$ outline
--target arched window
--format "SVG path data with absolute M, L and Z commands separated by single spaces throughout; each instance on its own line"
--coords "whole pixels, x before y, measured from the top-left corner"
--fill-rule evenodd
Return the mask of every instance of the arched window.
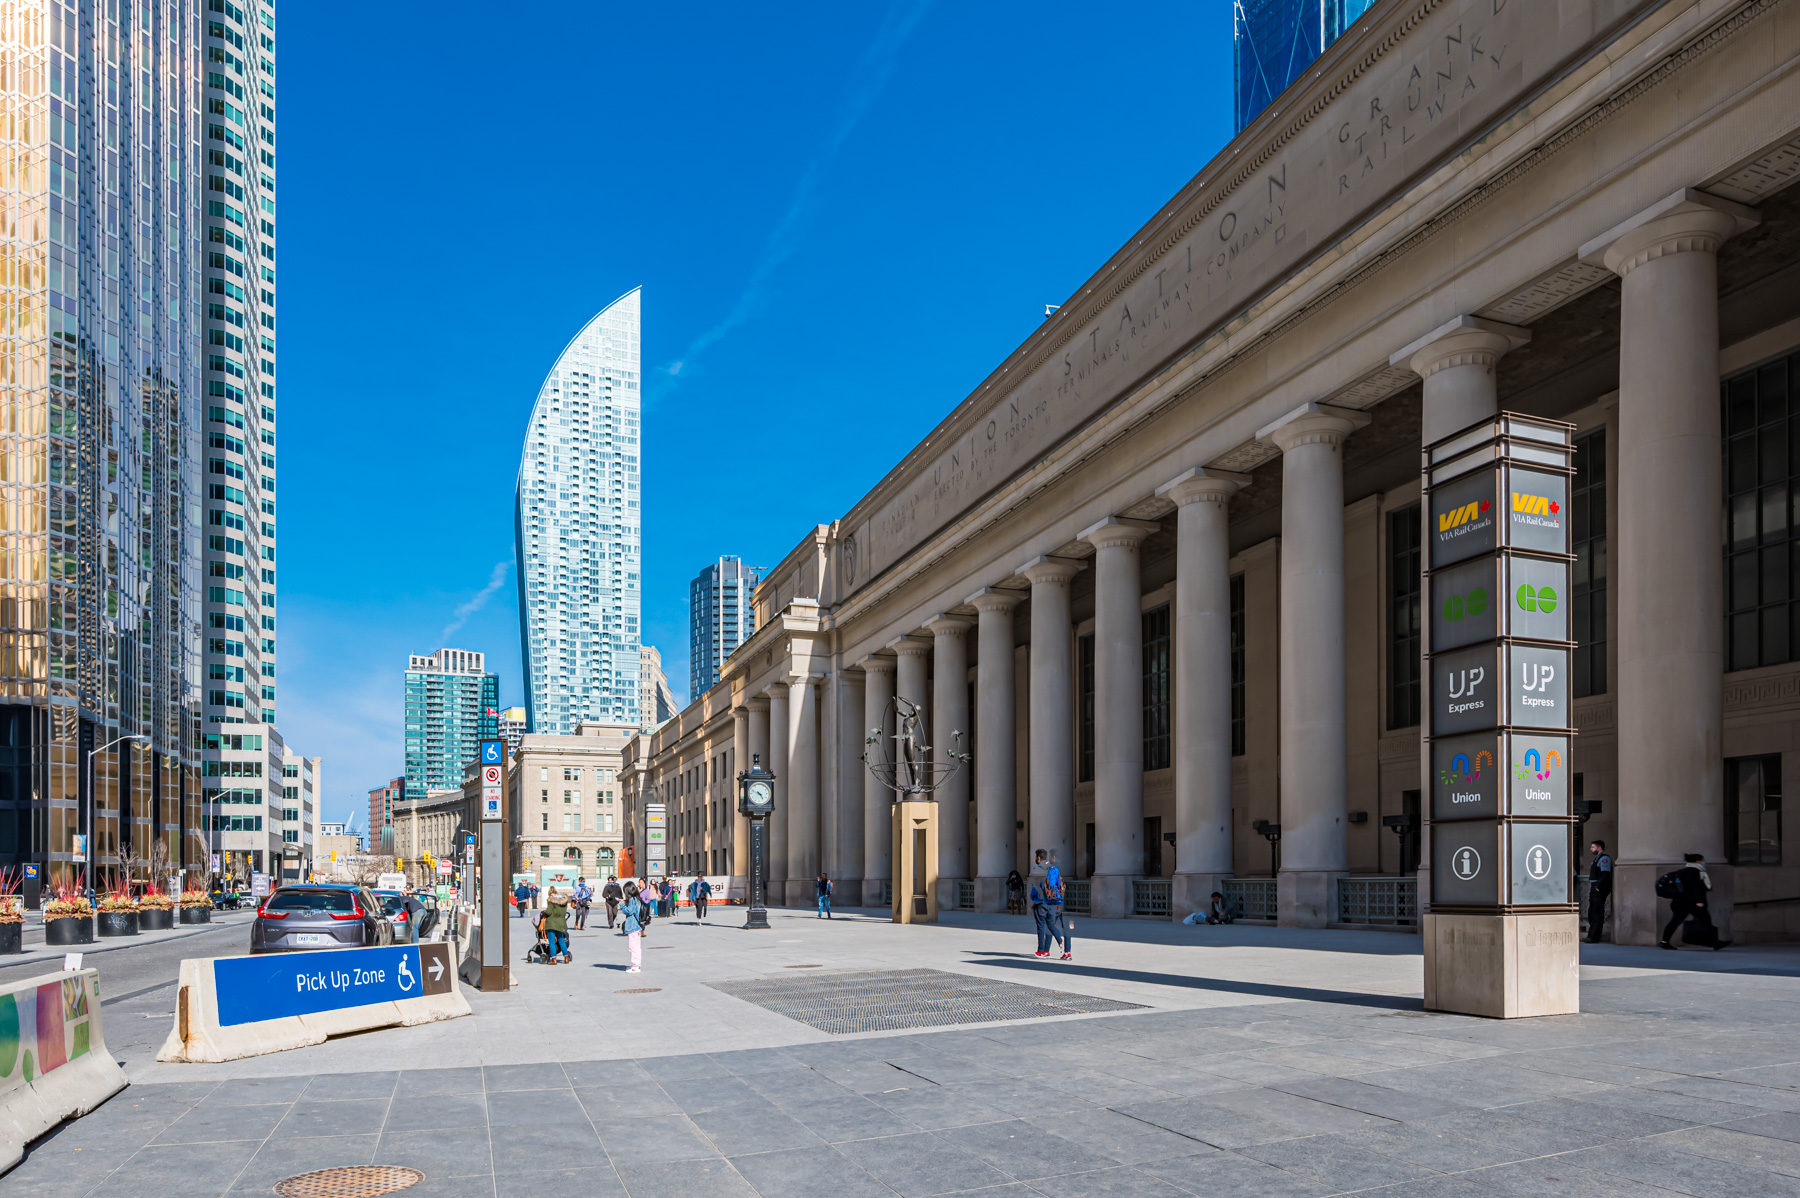
M 580 847 L 571 846 L 564 849 L 564 859 L 580 862 L 582 855 Z

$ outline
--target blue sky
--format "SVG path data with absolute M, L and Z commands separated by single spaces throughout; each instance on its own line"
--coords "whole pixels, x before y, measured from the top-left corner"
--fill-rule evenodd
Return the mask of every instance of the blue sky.
M 1230 4 L 1113 7 L 1055 3 L 538 6 L 498 21 L 492 5 L 395 1 L 346 25 L 340 6 L 291 3 L 281 10 L 280 728 L 294 747 L 324 758 L 326 819 L 366 807 L 366 789 L 402 771 L 401 676 L 407 656 L 448 645 L 487 652 L 506 704 L 522 703 L 511 506 L 524 424 L 543 374 L 590 315 L 634 285 L 644 287 L 644 628 L 686 698 L 687 581 L 719 553 L 773 565 L 814 525 L 839 517 L 1152 214 L 1230 137 Z

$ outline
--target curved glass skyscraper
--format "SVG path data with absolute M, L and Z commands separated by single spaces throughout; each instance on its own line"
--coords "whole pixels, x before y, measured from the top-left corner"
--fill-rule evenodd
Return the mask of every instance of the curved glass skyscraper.
M 523 660 L 530 732 L 568 735 L 583 721 L 637 724 L 639 720 L 641 502 L 640 497 L 640 291 L 633 289 L 596 314 L 565 348 L 542 383 L 526 434 L 517 486 L 516 541 Z

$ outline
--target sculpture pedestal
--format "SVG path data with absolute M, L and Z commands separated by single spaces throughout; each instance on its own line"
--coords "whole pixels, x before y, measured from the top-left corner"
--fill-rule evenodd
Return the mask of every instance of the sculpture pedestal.
M 892 921 L 896 923 L 936 923 L 938 916 L 938 854 L 937 803 L 926 801 L 901 801 L 892 807 L 893 845 L 892 859 L 894 868 Z
M 1536 915 L 1426 914 L 1424 918 L 1424 1005 L 1426 1009 L 1497 1018 L 1518 1018 L 1579 1012 L 1579 916 L 1573 912 Z

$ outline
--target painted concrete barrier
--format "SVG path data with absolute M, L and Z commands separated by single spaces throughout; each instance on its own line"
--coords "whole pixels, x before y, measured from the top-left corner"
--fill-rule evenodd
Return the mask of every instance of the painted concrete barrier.
M 456 982 L 456 966 L 448 944 L 427 944 L 275 954 L 250 957 L 186 959 L 181 962 L 175 1022 L 156 1059 L 165 1062 L 219 1062 L 323 1043 L 328 1037 L 382 1027 L 418 1025 L 472 1013 Z
M 43 975 L 0 987 L 0 1173 L 20 1162 L 25 1146 L 65 1120 L 87 1114 L 129 1083 L 107 1048 L 102 1033 L 97 969 Z

